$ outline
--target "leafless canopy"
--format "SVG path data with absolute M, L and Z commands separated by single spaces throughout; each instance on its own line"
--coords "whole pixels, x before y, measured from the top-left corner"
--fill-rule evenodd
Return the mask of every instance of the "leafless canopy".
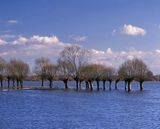
M 135 58 L 132 60 L 128 60 L 121 65 L 119 69 L 119 72 L 118 72 L 121 78 L 124 79 L 130 78 L 131 80 L 131 78 L 134 79 L 142 80 L 147 79 L 150 75 L 151 77 L 152 73 L 144 62 L 140 59 Z
M 64 49 L 60 54 L 60 60 L 63 62 L 67 63 L 67 65 L 69 65 L 70 70 L 68 70 L 73 72 L 71 72 L 71 76 L 75 81 L 76 79 L 76 87 L 78 91 L 78 84 L 79 78 L 80 68 L 87 64 L 88 60 L 88 51 L 76 45 L 71 45 L 73 46 L 69 46 L 65 48 Z
M 152 73 L 144 62 L 140 59 L 135 58 L 131 60 L 128 60 L 121 65 L 118 72 L 120 77 L 127 82 L 128 82 L 128 90 L 129 88 L 128 92 L 129 91 L 131 90 L 131 83 L 133 79 L 134 79 L 140 82 L 140 87 L 141 91 L 143 89 L 142 84 L 145 80 L 147 80 L 151 78 L 153 74 Z
M 50 63 L 46 65 L 45 64 L 44 68 L 46 72 L 46 79 L 49 80 L 50 84 L 50 89 L 52 86 L 52 81 L 55 80 L 56 80 L 56 76 L 58 76 L 56 74 L 57 70 L 57 66 L 51 63 Z
M 4 76 L 5 71 L 5 67 L 6 61 L 2 58 L 0 56 L 0 78 Z
M 67 61 L 63 60 L 60 58 L 58 60 L 58 67 L 57 72 L 60 80 L 68 80 L 72 78 L 70 77 L 74 76 L 71 74 L 75 71 L 74 70 L 71 64 Z
M 46 71 L 46 67 L 50 62 L 48 58 L 41 57 L 41 58 L 36 59 L 35 62 L 35 67 L 34 71 L 37 75 L 38 76 L 41 78 L 42 82 L 42 86 L 43 86 L 43 82 L 46 78 L 47 76 Z
M 10 61 L 10 65 L 8 67 L 11 71 L 13 76 L 16 78 L 18 84 L 16 85 L 18 86 L 20 82 L 21 88 L 23 85 L 23 81 L 28 74 L 29 72 L 29 65 L 21 60 L 15 60 L 17 59 L 13 60 Z
M 1 88 L 3 85 L 3 79 L 5 75 L 5 67 L 6 61 L 2 58 L 0 56 L 0 78 Z

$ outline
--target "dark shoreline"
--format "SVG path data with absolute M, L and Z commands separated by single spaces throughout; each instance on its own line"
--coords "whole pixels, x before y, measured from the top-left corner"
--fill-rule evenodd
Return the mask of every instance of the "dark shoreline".
M 12 88 L 13 87 L 9 88 L 6 87 L 0 88 L 0 91 L 6 90 L 10 91 L 11 90 L 69 90 L 73 88 L 63 89 L 65 88 L 54 87 L 54 86 L 51 88 L 47 86 L 41 87 L 29 86 L 25 86 L 22 88 L 16 88 L 18 87 Z

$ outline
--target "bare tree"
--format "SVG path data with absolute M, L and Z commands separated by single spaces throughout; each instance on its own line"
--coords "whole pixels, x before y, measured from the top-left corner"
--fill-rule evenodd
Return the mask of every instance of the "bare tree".
M 126 75 L 127 77 L 127 72 L 124 64 L 123 64 L 119 67 L 118 71 L 118 75 L 122 81 L 123 79 L 125 83 L 125 90 L 127 90 L 127 79 Z
M 93 88 L 93 81 L 95 80 L 95 76 L 96 72 L 95 65 L 93 64 L 88 64 L 90 65 L 86 65 L 82 67 L 81 67 L 80 71 L 81 75 L 80 73 L 80 78 L 85 81 L 86 85 L 86 89 L 89 89 L 89 87 L 92 92 Z
M 102 77 L 104 73 L 103 69 L 104 71 L 104 66 L 99 64 L 93 64 L 92 67 L 93 67 L 93 71 L 92 74 L 94 75 L 96 83 L 97 83 L 97 90 L 98 92 L 100 88 L 100 84 L 99 84 L 102 79 Z
M 111 90 L 111 85 L 115 75 L 115 69 L 112 67 L 104 67 L 103 71 L 101 77 L 102 75 L 101 79 L 102 77 L 103 85 L 103 90 L 105 90 L 105 82 L 108 81 L 109 81 L 109 90 Z
M 102 71 L 101 78 L 101 79 L 103 83 L 103 91 L 105 91 L 106 87 L 107 75 L 108 70 L 105 66 Z
M 71 78 L 72 74 L 73 71 L 74 73 L 74 70 L 71 64 L 69 63 L 71 62 L 64 61 L 60 59 L 62 58 L 59 58 L 58 61 L 58 72 L 57 70 L 59 79 L 63 81 L 65 85 L 65 89 L 68 89 L 68 82 Z
M 90 87 L 92 91 L 93 89 L 93 81 L 95 80 L 97 84 L 97 91 L 99 91 L 100 87 L 100 81 L 103 81 L 103 90 L 105 90 L 105 82 L 107 81 L 111 82 L 109 84 L 109 88 L 111 91 L 111 83 L 114 78 L 115 71 L 114 68 L 110 67 L 106 67 L 102 65 L 98 64 L 91 64 L 87 65 L 81 68 L 80 74 L 80 78 L 83 80 L 85 80 L 86 84 L 86 88 L 87 90 L 89 86 Z
M 0 56 L 0 79 L 1 89 L 3 86 L 3 81 L 5 73 L 5 67 L 6 61 L 2 58 Z
M 85 81 L 86 83 L 86 89 L 89 89 L 89 87 L 88 83 L 86 79 L 86 71 L 87 69 L 86 68 L 87 64 L 86 66 L 82 66 L 79 71 L 79 89 L 83 89 L 81 87 L 82 82 Z
M 6 64 L 5 72 L 8 82 L 8 90 L 10 86 L 10 82 L 12 79 L 13 83 L 13 89 L 15 86 L 16 74 L 15 76 L 16 73 L 14 68 L 12 64 L 10 63 L 12 62 L 10 62 Z
M 78 90 L 79 78 L 79 74 L 80 68 L 86 64 L 87 62 L 88 57 L 87 54 L 88 52 L 80 47 L 76 45 L 71 45 L 73 46 L 69 46 L 65 48 L 64 49 L 60 54 L 60 56 L 61 60 L 69 63 L 71 68 L 73 71 L 71 75 L 71 76 L 76 82 L 76 90 Z
M 127 85 L 128 87 L 128 92 L 132 91 L 131 90 L 131 83 L 133 80 L 135 76 L 134 68 L 134 64 L 133 64 L 132 60 L 129 60 L 125 61 L 119 68 L 119 72 L 118 70 L 119 75 L 121 78 L 121 79 L 125 81 L 125 90 Z
M 143 83 L 145 80 L 149 80 L 152 79 L 153 75 L 153 74 L 149 69 L 145 63 L 140 59 L 135 58 L 133 61 L 132 59 L 132 61 L 134 65 L 135 79 L 137 81 L 140 83 L 140 90 L 143 90 Z
M 148 79 L 151 78 L 152 74 L 153 75 L 151 71 L 150 71 L 145 63 L 140 59 L 134 58 L 135 59 L 125 61 L 120 67 L 119 69 L 119 73 L 118 71 L 120 77 L 125 81 L 125 88 L 126 90 L 126 85 L 128 85 L 128 91 L 131 91 L 131 83 L 135 78 L 135 80 L 140 82 L 140 90 L 143 90 L 143 82 Z
M 118 71 L 116 69 L 114 78 L 115 82 L 115 90 L 119 89 L 118 88 L 118 83 L 120 80 L 120 78 L 118 74 Z
M 26 76 L 28 75 L 29 71 L 29 65 L 26 63 L 20 60 L 18 60 L 14 59 L 16 60 L 11 60 L 10 62 L 13 68 L 15 73 L 14 74 L 16 78 L 17 84 L 17 88 L 19 88 L 19 83 L 22 89 L 23 87 L 23 82 Z
M 52 87 L 52 83 L 54 79 L 55 81 L 56 77 L 56 73 L 57 69 L 56 71 L 57 66 L 53 64 L 49 63 L 51 64 L 46 64 L 48 65 L 44 66 L 46 71 L 46 79 L 50 82 L 49 85 L 51 89 Z
M 41 58 L 36 59 L 35 62 L 35 68 L 34 72 L 35 72 L 37 76 L 41 78 L 41 86 L 44 86 L 44 80 L 45 80 L 47 76 L 46 71 L 46 67 L 50 62 L 48 58 L 41 57 Z

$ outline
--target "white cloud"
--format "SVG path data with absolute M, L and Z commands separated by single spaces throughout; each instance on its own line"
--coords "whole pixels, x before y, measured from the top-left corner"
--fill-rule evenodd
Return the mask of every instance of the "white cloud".
M 0 56 L 8 60 L 10 59 L 17 58 L 24 60 L 29 63 L 32 67 L 35 59 L 39 57 L 47 57 L 52 60 L 55 61 L 59 55 L 60 51 L 64 49 L 65 46 L 69 46 L 72 44 L 62 42 L 58 37 L 53 35 L 51 36 L 45 36 L 33 35 L 35 36 L 28 37 L 22 36 L 18 36 L 15 38 L 13 38 L 8 41 L 0 38 Z M 130 49 L 126 51 L 115 51 L 110 48 L 106 48 L 106 50 L 102 51 L 103 50 L 90 49 L 88 50 L 92 53 L 91 54 L 90 62 L 104 64 L 108 66 L 112 66 L 116 68 L 118 68 L 120 64 L 124 62 L 125 60 L 134 58 L 135 57 L 143 59 L 154 72 L 155 73 L 156 73 L 160 72 L 159 70 L 158 72 L 160 65 L 160 49 L 159 49 L 152 51 L 142 51 L 134 49 Z
M 126 51 L 114 51 L 110 48 L 107 48 L 106 51 L 100 51 L 93 49 L 91 50 L 92 56 L 90 61 L 94 63 L 99 63 L 103 64 L 107 66 L 112 66 L 116 68 L 118 68 L 120 65 L 121 64 L 128 59 L 139 58 L 143 60 L 144 60 L 144 61 L 154 73 L 158 74 L 160 71 L 159 69 L 160 65 L 160 51 L 159 49 L 152 51 L 141 51 L 134 49 Z
M 16 24 L 20 22 L 17 20 L 8 20 L 7 23 L 10 24 Z
M 57 37 L 53 35 L 54 36 L 45 36 L 33 35 L 29 40 L 32 42 L 44 43 L 51 44 L 59 43 L 60 42 L 58 38 Z
M 2 45 L 6 45 L 7 43 L 7 42 L 1 39 L 0 40 L 0 47 Z
M 110 55 L 113 54 L 111 47 L 110 49 L 109 47 L 106 51 L 106 53 Z
M 126 24 L 123 26 L 122 33 L 127 35 L 134 36 L 140 35 L 143 36 L 147 33 L 145 29 L 135 26 L 131 25 L 132 24 L 126 25 Z
M 14 40 L 12 43 L 13 45 L 17 45 L 17 44 L 21 45 L 25 44 L 28 40 L 28 39 L 22 36 L 19 36 L 18 39 Z
M 156 49 L 155 52 L 159 54 L 160 54 L 160 50 L 158 49 Z
M 73 36 L 70 36 L 74 41 L 79 43 L 80 42 L 85 42 L 87 38 L 86 36 L 75 35 L 71 35 Z
M 14 58 L 18 58 L 24 60 L 29 63 L 32 62 L 31 66 L 33 66 L 34 62 L 35 59 L 39 57 L 47 57 L 51 59 L 51 60 L 55 60 L 59 55 L 59 52 L 64 49 L 65 46 L 69 46 L 71 44 L 62 42 L 57 38 L 58 37 L 53 35 L 51 36 L 44 36 L 34 35 L 30 37 L 21 36 L 17 36 L 16 38 L 8 40 L 7 39 L 5 40 L 0 39 L 0 46 L 1 44 L 0 52 L 0 56 L 1 56 L 8 60 Z

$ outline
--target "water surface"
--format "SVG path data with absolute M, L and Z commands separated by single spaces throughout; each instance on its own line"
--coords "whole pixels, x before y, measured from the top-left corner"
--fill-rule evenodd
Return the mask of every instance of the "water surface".
M 123 83 L 120 83 L 119 90 L 105 91 L 106 92 L 101 91 L 87 92 L 83 91 L 79 92 L 73 91 L 42 91 L 38 90 L 12 91 L 0 91 L 0 129 L 160 129 L 160 83 L 154 82 L 146 82 L 144 88 L 146 89 L 142 92 L 139 91 L 139 87 L 137 83 L 133 83 L 133 91 L 130 93 L 125 92 Z M 69 84 L 73 86 L 75 84 Z M 59 85 L 57 81 L 57 86 Z M 24 82 L 29 83 L 30 82 Z

